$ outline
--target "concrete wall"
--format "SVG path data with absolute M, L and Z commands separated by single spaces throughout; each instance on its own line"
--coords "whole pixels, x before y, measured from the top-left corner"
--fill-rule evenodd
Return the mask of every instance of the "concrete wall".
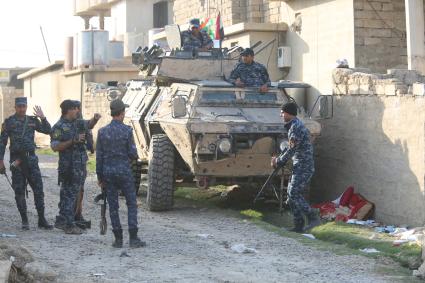
M 312 184 L 312 198 L 317 201 L 336 199 L 348 185 L 352 185 L 368 199 L 376 204 L 376 220 L 388 223 L 402 225 L 423 225 L 425 221 L 424 183 L 425 163 L 424 157 L 425 153 L 424 141 L 425 97 L 401 96 L 343 96 L 335 98 L 335 111 L 333 119 L 324 121 L 322 134 L 318 139 L 315 147 L 316 171 Z
M 100 128 L 106 125 L 110 122 L 112 118 L 110 115 L 110 109 L 109 107 L 110 103 L 107 98 L 105 94 L 98 94 L 94 96 L 87 92 L 83 96 L 83 110 L 85 119 L 90 119 L 95 113 L 99 113 L 103 116 L 98 122 L 93 130 L 94 140 L 96 140 L 98 131 Z
M 301 32 L 287 31 L 286 41 L 281 44 L 292 47 L 292 66 L 287 77 L 288 80 L 303 81 L 312 85 L 312 87 L 308 92 L 308 103 L 311 108 L 318 94 L 332 94 L 332 84 L 331 75 L 337 59 L 346 58 L 351 64 L 355 61 L 353 0 L 306 0 L 302 1 L 291 1 L 286 3 L 282 3 L 279 9 L 281 16 L 281 20 L 291 25 L 295 20 L 295 14 L 300 13 L 302 20 Z
M 111 32 L 113 39 L 122 40 L 124 41 L 124 56 L 131 56 L 131 53 L 139 46 L 148 46 L 148 31 L 153 28 L 153 4 L 164 0 L 146 0 L 142 1 L 136 0 L 125 0 L 119 2 L 111 8 L 111 18 L 113 29 Z M 173 23 L 173 1 L 168 1 L 168 20 L 169 24 Z
M 16 89 L 13 87 L 0 87 L 0 118 L 2 122 L 8 117 L 15 113 L 14 107 L 15 103 L 15 98 L 24 96 L 24 92 L 23 89 Z
M 354 0 L 355 48 L 356 46 L 356 58 L 355 63 L 356 67 L 366 67 L 376 72 L 386 72 L 387 69 L 396 68 L 407 68 L 406 27 L 405 6 L 404 1 L 396 0 L 377 1 L 361 0 Z

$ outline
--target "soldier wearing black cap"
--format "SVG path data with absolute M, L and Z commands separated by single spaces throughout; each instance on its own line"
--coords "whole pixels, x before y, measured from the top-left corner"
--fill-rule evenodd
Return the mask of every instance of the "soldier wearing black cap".
M 134 185 L 134 181 L 130 161 L 138 159 L 137 150 L 135 145 L 131 128 L 123 123 L 126 105 L 119 99 L 111 102 L 110 106 L 112 119 L 111 123 L 99 130 L 96 145 L 96 172 L 100 186 L 106 191 L 107 199 L 109 206 L 110 217 L 115 239 L 112 247 L 121 248 L 123 245 L 123 232 L 119 217 L 119 212 L 118 195 L 121 190 L 125 197 L 128 210 L 128 226 L 130 239 L 129 246 L 135 248 L 142 247 L 146 244 L 137 237 L 138 230 L 136 192 Z
M 77 105 L 71 100 L 64 100 L 60 105 L 62 113 L 60 120 L 53 126 L 51 136 L 51 148 L 55 151 L 59 151 L 58 178 L 58 182 L 61 186 L 60 191 L 59 214 L 56 220 L 55 227 L 63 230 L 68 234 L 81 234 L 83 231 L 75 225 L 74 218 L 74 208 L 78 192 L 83 184 L 85 168 L 88 158 L 84 145 L 85 141 L 85 132 L 79 131 L 75 122 L 78 117 L 78 112 Z
M 281 114 L 288 132 L 289 148 L 283 154 L 276 158 L 272 158 L 271 163 L 273 167 L 282 167 L 286 164 L 288 160 L 292 158 L 293 164 L 293 170 L 291 180 L 288 186 L 288 203 L 292 211 L 294 219 L 294 227 L 291 231 L 301 233 L 314 227 L 320 224 L 320 220 L 316 211 L 310 207 L 304 197 L 304 192 L 314 172 L 313 148 L 310 139 L 310 134 L 308 130 L 301 121 L 297 118 L 298 106 L 294 103 L 287 103 L 282 106 Z M 308 227 L 304 227 L 305 223 L 304 216 L 306 216 L 308 221 Z
M 29 224 L 27 214 L 27 208 L 25 195 L 27 183 L 33 189 L 35 205 L 38 213 L 38 227 L 45 229 L 53 229 L 45 219 L 45 211 L 43 186 L 40 169 L 38 163 L 38 158 L 35 154 L 35 148 L 34 137 L 35 131 L 45 134 L 50 134 L 51 127 L 39 106 L 34 106 L 34 116 L 30 116 L 26 115 L 27 107 L 27 101 L 26 97 L 19 97 L 15 99 L 15 114 L 6 119 L 2 126 L 0 141 L 0 174 L 6 174 L 4 162 L 3 160 L 8 140 L 10 138 L 10 159 L 12 175 L 12 184 L 15 194 L 16 203 L 22 219 L 22 228 L 29 231 Z
M 98 113 L 94 114 L 93 118 L 89 120 L 84 120 L 82 116 L 81 109 L 81 102 L 77 100 L 73 100 L 76 106 L 78 111 L 78 118 L 75 122 L 76 124 L 76 128 L 80 131 L 84 130 L 85 134 L 85 148 L 92 153 L 94 153 L 94 144 L 92 130 L 102 116 Z M 83 180 L 82 185 L 78 194 L 75 205 L 75 221 L 77 225 L 81 228 L 85 228 L 90 227 L 90 222 L 85 220 L 82 214 L 82 207 L 84 195 L 84 184 L 86 179 L 87 173 L 86 166 L 84 166 Z
M 241 62 L 238 63 L 232 71 L 229 78 L 229 81 L 238 87 L 259 87 L 261 92 L 267 92 L 270 81 L 269 75 L 267 70 L 264 65 L 261 64 L 254 61 L 254 51 L 250 48 L 245 48 L 241 53 Z
M 199 19 L 191 19 L 189 25 L 189 29 L 182 32 L 181 36 L 182 40 L 182 45 L 184 50 L 196 50 L 205 51 L 211 49 L 213 46 L 213 42 L 206 32 L 206 31 L 200 29 L 200 23 Z

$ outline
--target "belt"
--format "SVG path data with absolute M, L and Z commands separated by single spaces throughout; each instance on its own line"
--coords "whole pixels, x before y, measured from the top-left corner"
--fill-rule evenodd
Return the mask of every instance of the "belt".
M 33 151 L 26 151 L 12 152 L 10 153 L 12 157 L 13 156 L 17 156 L 21 155 L 28 156 L 35 156 L 35 151 L 31 150 Z

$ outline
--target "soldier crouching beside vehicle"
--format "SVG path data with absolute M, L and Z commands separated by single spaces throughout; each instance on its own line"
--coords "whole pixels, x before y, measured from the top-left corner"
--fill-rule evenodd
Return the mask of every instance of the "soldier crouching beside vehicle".
M 128 210 L 128 229 L 130 237 L 129 245 L 133 248 L 143 247 L 146 244 L 137 237 L 138 229 L 136 192 L 131 167 L 130 160 L 138 160 L 137 150 L 135 145 L 131 128 L 123 123 L 126 105 L 119 99 L 111 102 L 110 106 L 112 119 L 111 123 L 99 130 L 96 145 L 96 172 L 100 186 L 106 191 L 107 200 L 109 204 L 110 217 L 115 240 L 112 246 L 120 249 L 123 245 L 123 232 L 119 217 L 119 204 L 118 195 L 121 190 L 125 197 Z
M 85 168 L 88 158 L 84 145 L 85 141 L 85 132 L 79 132 L 75 122 L 78 117 L 78 110 L 76 104 L 70 100 L 64 100 L 60 105 L 62 113 L 60 120 L 53 126 L 51 136 L 51 148 L 55 151 L 59 151 L 58 178 L 58 182 L 61 186 L 59 208 L 59 215 L 56 220 L 55 227 L 63 230 L 68 234 L 80 234 L 84 231 L 74 224 L 74 213 L 75 203 L 78 193 L 84 182 L 84 177 Z
M 22 229 L 29 230 L 29 226 L 27 214 L 27 208 L 25 196 L 26 188 L 28 183 L 32 189 L 34 194 L 34 200 L 38 215 L 38 228 L 50 229 L 54 228 L 46 221 L 44 213 L 45 208 L 43 186 L 40 169 L 38 163 L 38 158 L 35 154 L 35 148 L 34 137 L 35 131 L 45 134 L 50 134 L 51 127 L 39 106 L 34 107 L 34 116 L 26 116 L 27 106 L 27 101 L 26 97 L 19 97 L 15 99 L 15 114 L 6 119 L 2 126 L 0 141 L 0 174 L 6 174 L 5 167 L 3 159 L 8 140 L 10 138 L 10 159 L 12 175 L 12 184 L 15 195 L 16 204 L 22 219 Z

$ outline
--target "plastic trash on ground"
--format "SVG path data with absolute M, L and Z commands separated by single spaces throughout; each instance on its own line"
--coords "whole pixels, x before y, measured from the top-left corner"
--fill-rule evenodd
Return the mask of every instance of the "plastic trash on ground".
M 377 253 L 381 252 L 379 251 L 374 248 L 363 248 L 365 249 L 361 249 L 359 250 L 365 253 Z
M 315 239 L 316 239 L 314 235 L 312 234 L 301 234 L 306 237 L 314 240 Z
M 246 247 L 245 244 L 236 244 L 231 246 L 231 250 L 237 253 L 243 254 L 248 253 L 257 253 L 257 251 L 255 249 Z

